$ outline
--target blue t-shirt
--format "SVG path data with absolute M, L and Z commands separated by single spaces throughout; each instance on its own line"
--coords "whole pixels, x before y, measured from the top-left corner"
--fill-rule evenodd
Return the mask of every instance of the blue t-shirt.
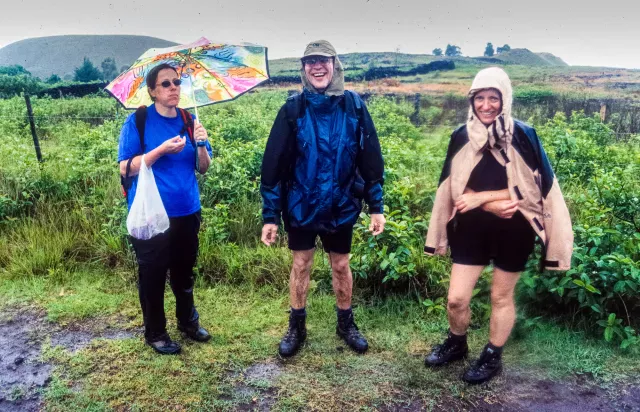
M 177 113 L 176 117 L 168 118 L 159 114 L 153 104 L 147 108 L 147 116 L 145 125 L 144 148 L 144 153 L 148 153 L 159 146 L 165 141 L 178 135 L 188 140 L 180 153 L 163 155 L 152 165 L 152 169 L 161 199 L 169 217 L 178 217 L 192 214 L 201 209 L 198 186 L 195 173 L 195 149 L 188 136 L 181 116 Z M 135 112 L 126 119 L 122 129 L 119 142 L 118 161 L 126 160 L 141 153 L 140 144 L 140 139 L 135 120 Z M 137 183 L 137 175 L 128 194 L 128 207 L 130 208 L 136 193 Z M 206 141 L 206 147 L 210 157 L 212 154 L 210 143 Z

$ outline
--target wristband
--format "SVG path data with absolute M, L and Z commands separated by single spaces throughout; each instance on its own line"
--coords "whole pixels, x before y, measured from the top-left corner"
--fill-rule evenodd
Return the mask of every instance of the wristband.
M 204 147 L 206 146 L 206 142 L 204 141 L 197 141 L 196 144 L 197 147 Z

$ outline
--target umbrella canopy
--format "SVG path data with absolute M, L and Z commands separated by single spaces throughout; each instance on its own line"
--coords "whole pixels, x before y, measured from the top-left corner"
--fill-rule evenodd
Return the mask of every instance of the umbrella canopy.
M 204 37 L 193 43 L 166 48 L 150 49 L 137 59 L 129 69 L 121 74 L 104 88 L 127 108 L 134 109 L 142 105 L 150 105 L 152 102 L 147 90 L 146 77 L 150 70 L 159 64 L 166 63 L 176 68 L 182 80 L 180 100 L 180 108 L 191 108 L 231 100 L 269 79 L 267 55 L 267 48 L 259 45 L 244 44 L 234 45 L 213 43 Z

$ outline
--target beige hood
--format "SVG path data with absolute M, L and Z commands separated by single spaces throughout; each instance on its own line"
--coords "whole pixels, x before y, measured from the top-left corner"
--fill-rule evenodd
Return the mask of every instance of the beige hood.
M 475 149 L 479 151 L 484 149 L 488 145 L 492 147 L 498 142 L 509 144 L 513 135 L 514 125 L 513 119 L 511 114 L 513 98 L 511 82 L 507 74 L 500 68 L 494 67 L 481 70 L 475 77 L 468 95 L 470 103 L 469 116 L 467 123 L 467 129 L 470 141 Z M 478 91 L 491 88 L 497 89 L 501 93 L 502 99 L 502 111 L 496 118 L 492 124 L 488 126 L 484 125 L 476 116 L 473 109 L 473 97 Z

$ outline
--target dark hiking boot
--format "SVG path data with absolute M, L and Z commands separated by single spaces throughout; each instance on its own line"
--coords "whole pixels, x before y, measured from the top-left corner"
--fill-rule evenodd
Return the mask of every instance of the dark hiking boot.
M 298 315 L 291 313 L 289 320 L 289 327 L 279 345 L 278 353 L 283 357 L 289 357 L 295 355 L 306 339 L 306 314 Z
M 189 338 L 195 341 L 200 342 L 205 342 L 210 340 L 211 336 L 206 329 L 199 325 L 199 322 L 196 322 L 190 325 L 185 326 L 178 324 L 178 329 Z
M 336 330 L 336 334 L 343 339 L 346 344 L 354 351 L 361 354 L 365 353 L 368 349 L 368 343 L 365 337 L 360 333 L 356 324 L 355 325 L 353 314 L 351 310 L 338 310 L 338 322 Z
M 449 332 L 449 335 L 442 344 L 434 346 L 431 352 L 425 357 L 425 366 L 430 367 L 435 367 L 445 365 L 445 364 L 466 358 L 468 354 L 468 348 L 466 336 L 456 336 Z
M 145 340 L 146 344 L 152 347 L 156 352 L 161 354 L 168 355 L 179 354 L 181 351 L 181 346 L 176 342 L 171 340 L 168 334 L 164 334 L 157 339 L 153 341 Z
M 481 384 L 491 379 L 500 372 L 502 368 L 501 353 L 494 350 L 487 345 L 485 347 L 478 360 L 474 362 L 464 374 L 462 378 L 464 381 L 470 384 Z

